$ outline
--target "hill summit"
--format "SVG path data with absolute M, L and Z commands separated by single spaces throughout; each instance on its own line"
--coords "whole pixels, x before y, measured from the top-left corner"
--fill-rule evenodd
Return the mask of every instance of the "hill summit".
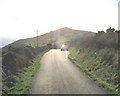
M 67 27 L 63 27 L 65 28 L 62 28 L 49 32 L 42 35 L 38 36 L 38 43 L 39 47 L 42 46 L 47 45 L 45 44 L 50 44 L 55 43 L 55 44 L 57 43 L 58 45 L 62 45 L 61 44 L 71 40 L 76 39 L 82 36 L 82 35 L 90 33 L 91 32 L 81 30 L 77 30 L 71 29 Z M 37 46 L 37 41 L 36 37 L 32 37 L 32 38 L 21 39 L 14 42 L 2 48 L 4 52 L 5 51 L 8 50 L 8 49 L 10 46 L 15 47 L 27 46 L 31 46 L 33 47 Z

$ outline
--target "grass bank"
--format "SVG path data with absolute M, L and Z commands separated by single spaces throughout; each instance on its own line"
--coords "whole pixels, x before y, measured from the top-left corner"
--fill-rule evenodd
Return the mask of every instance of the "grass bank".
M 69 48 L 71 49 L 69 50 L 71 54 L 69 57 L 69 58 L 72 62 L 74 64 L 80 68 L 85 72 L 95 81 L 102 87 L 107 89 L 108 90 L 113 94 L 120 94 L 118 88 L 119 87 L 118 82 L 117 71 L 114 67 L 115 65 L 106 64 L 105 61 L 104 61 L 99 57 L 97 56 L 100 54 L 97 53 L 99 53 L 100 50 L 97 52 L 89 51 L 89 52 L 86 50 L 83 51 L 82 49 Z M 94 54 L 98 54 L 96 57 L 92 56 L 91 57 L 91 53 L 92 55 Z M 107 49 L 104 50 L 107 51 Z M 101 54 L 103 54 L 102 52 Z
M 32 60 L 31 64 L 32 65 L 26 68 L 24 68 L 24 72 L 22 73 L 20 73 L 16 76 L 13 77 L 16 78 L 17 82 L 16 83 L 14 87 L 13 85 L 12 89 L 11 87 L 8 93 L 9 94 L 29 94 L 29 91 L 31 87 L 32 82 L 34 78 L 33 78 L 36 73 L 40 67 L 40 61 L 42 57 L 46 51 L 42 53 L 41 53 L 35 58 Z

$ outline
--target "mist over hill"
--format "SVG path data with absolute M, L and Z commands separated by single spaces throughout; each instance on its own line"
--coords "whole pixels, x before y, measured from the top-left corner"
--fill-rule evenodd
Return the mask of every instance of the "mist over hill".
M 0 37 L 1 42 L 0 47 L 1 48 L 17 40 L 15 39 L 10 38 Z

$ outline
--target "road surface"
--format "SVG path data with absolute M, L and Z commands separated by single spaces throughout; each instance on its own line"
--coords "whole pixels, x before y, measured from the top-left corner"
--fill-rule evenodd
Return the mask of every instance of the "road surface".
M 105 89 L 101 88 L 92 80 L 83 72 L 77 67 L 70 62 L 66 57 L 66 52 L 62 51 L 61 51 L 58 49 L 52 49 L 44 55 L 41 61 L 40 69 L 35 77 L 35 79 L 32 86 L 31 94 L 108 94 L 108 93 Z

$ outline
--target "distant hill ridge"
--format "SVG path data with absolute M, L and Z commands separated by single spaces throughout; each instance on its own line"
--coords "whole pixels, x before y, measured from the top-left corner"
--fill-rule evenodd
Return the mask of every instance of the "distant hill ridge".
M 63 27 L 65 28 L 62 28 L 49 32 L 39 36 L 38 37 L 39 42 L 38 42 L 40 47 L 41 46 L 42 46 L 46 44 L 53 43 L 53 42 L 58 44 L 59 42 L 60 44 L 65 42 L 68 41 L 78 38 L 84 34 L 86 34 L 89 32 L 87 31 L 79 30 L 71 29 L 67 27 Z M 21 39 L 16 41 L 2 48 L 4 50 L 2 51 L 7 51 L 7 50 L 10 46 L 14 47 L 27 46 L 29 45 L 35 47 L 37 44 L 36 40 L 37 41 L 36 37 L 31 37 L 33 38 Z

